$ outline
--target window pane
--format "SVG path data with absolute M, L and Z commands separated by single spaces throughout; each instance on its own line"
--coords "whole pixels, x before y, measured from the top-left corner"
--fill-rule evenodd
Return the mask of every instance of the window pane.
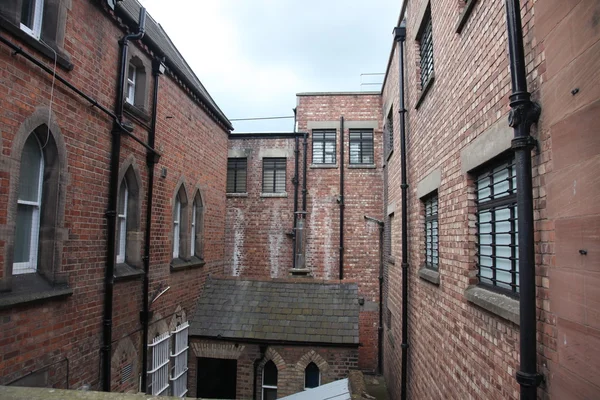
M 17 209 L 16 234 L 15 239 L 15 246 L 14 261 L 15 263 L 24 262 L 30 262 L 32 231 L 34 223 L 34 219 L 35 207 L 33 206 L 18 204 Z
M 263 400 L 276 400 L 277 398 L 277 389 L 272 389 L 264 388 L 263 391 Z
M 40 178 L 40 174 L 42 166 L 42 154 L 39 144 L 35 135 L 31 134 L 28 138 L 24 146 L 21 160 L 19 184 L 19 200 L 28 201 L 37 203 L 39 202 Z
M 263 385 L 270 386 L 277 386 L 278 371 L 273 361 L 270 361 L 265 364 L 263 372 Z
M 319 368 L 312 362 L 306 367 L 305 372 L 305 388 L 314 388 L 319 386 Z
M 123 216 L 126 212 L 127 203 L 128 191 L 127 186 L 125 180 L 123 180 L 120 186 L 119 192 L 118 207 L 118 214 Z
M 21 23 L 33 30 L 33 24 L 35 4 L 35 0 L 22 0 L 21 17 Z

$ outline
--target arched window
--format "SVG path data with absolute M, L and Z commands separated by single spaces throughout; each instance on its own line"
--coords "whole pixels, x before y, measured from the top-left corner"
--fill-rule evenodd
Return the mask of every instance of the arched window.
M 44 158 L 41 146 L 35 134 L 30 134 L 24 145 L 21 158 L 17 207 L 16 230 L 14 249 L 13 274 L 19 274 L 36 272 L 38 259 L 38 245 L 40 229 L 40 213 L 42 202 L 43 179 L 44 169 Z
M 127 238 L 127 211 L 129 196 L 128 186 L 124 178 L 119 188 L 118 207 L 118 214 L 117 237 L 117 263 L 124 263 L 125 261 Z
M 265 365 L 263 369 L 262 380 L 262 400 L 277 400 L 277 387 L 278 373 L 277 368 L 274 362 L 270 359 Z
M 195 197 L 192 205 L 191 228 L 190 234 L 191 238 L 190 243 L 190 254 L 192 257 L 196 257 L 203 260 L 203 205 L 199 190 Z
M 127 264 L 128 266 L 136 268 L 141 266 L 141 249 L 142 241 L 140 216 L 141 212 L 140 201 L 140 191 L 141 179 L 135 163 L 134 157 L 130 156 L 121 167 L 120 183 L 118 193 L 116 236 L 116 259 L 117 267 L 115 273 L 118 278 L 121 278 L 121 272 L 131 271 L 128 268 L 122 269 L 122 264 Z
M 304 388 L 309 389 L 314 388 L 320 386 L 320 371 L 317 365 L 313 361 L 306 366 L 305 372 L 305 381 Z
M 173 214 L 173 258 L 179 258 L 180 250 L 181 223 L 182 207 L 181 199 L 179 194 L 177 194 L 174 207 Z

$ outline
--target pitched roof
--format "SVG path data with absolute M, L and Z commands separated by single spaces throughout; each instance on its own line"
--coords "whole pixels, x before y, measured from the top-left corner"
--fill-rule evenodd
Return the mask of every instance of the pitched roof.
M 271 342 L 294 342 L 348 345 L 352 346 L 359 344 L 358 329 L 359 310 L 357 284 L 333 284 L 306 282 L 259 281 L 209 278 L 197 305 L 195 314 L 191 322 L 190 335 L 195 336 Z
M 212 98 L 206 89 L 184 59 L 160 24 L 159 24 L 147 13 L 144 41 L 150 41 L 158 52 L 163 54 L 166 58 L 166 63 L 168 67 L 194 91 L 222 123 L 229 129 L 233 129 L 231 123 Z M 137 0 L 129 0 L 119 2 L 117 8 L 120 12 L 124 13 L 127 18 L 137 24 L 139 19 L 139 14 L 141 6 Z

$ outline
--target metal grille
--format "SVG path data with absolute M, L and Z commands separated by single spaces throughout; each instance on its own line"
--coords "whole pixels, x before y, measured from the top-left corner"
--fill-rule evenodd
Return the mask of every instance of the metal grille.
M 227 187 L 226 189 L 227 193 L 246 193 L 247 173 L 247 158 L 228 158 L 227 181 Z
M 425 248 L 426 252 L 426 261 L 425 263 L 426 267 L 436 270 L 439 268 L 439 257 L 438 250 L 439 244 L 438 221 L 438 197 L 436 193 L 424 200 L 425 208 L 425 232 L 426 244 Z
M 313 156 L 312 160 L 313 164 L 335 164 L 336 160 L 336 130 L 314 130 L 312 134 L 313 146 Z
M 373 130 L 363 130 L 351 129 L 349 137 L 350 153 L 350 164 L 374 164 L 373 137 Z
M 121 371 L 121 383 L 124 383 L 131 379 L 132 373 L 132 364 L 128 364 L 124 366 Z
M 478 176 L 476 184 L 477 190 L 477 203 L 478 209 L 477 216 L 478 238 L 478 276 L 481 284 L 489 285 L 515 293 L 519 293 L 518 279 L 519 267 L 518 262 L 516 184 L 514 157 L 493 166 Z
M 148 378 L 149 392 L 153 395 L 168 395 L 169 381 L 169 344 L 170 334 L 166 332 L 161 335 L 156 337 L 151 344 L 148 345 L 151 356 L 151 368 L 148 372 Z
M 420 37 L 420 64 L 421 84 L 421 88 L 424 89 L 434 71 L 433 48 L 432 27 L 431 14 L 429 10 L 426 15 L 423 30 Z
M 185 322 L 178 326 L 175 331 L 172 332 L 173 336 L 173 350 L 170 356 L 173 361 L 172 364 L 171 375 L 170 379 L 172 387 L 172 395 L 183 398 L 188 393 L 187 384 L 188 358 L 188 333 L 189 323 Z
M 286 158 L 263 158 L 263 178 L 262 193 L 285 193 L 286 189 Z
M 387 145 L 386 154 L 389 154 L 394 148 L 394 137 L 393 116 L 393 108 L 391 108 L 386 121 L 385 130 L 387 138 Z

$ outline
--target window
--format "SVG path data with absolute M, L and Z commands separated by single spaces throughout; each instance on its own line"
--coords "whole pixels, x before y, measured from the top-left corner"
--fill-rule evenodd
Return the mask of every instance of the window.
M 429 7 L 424 17 L 421 27 L 420 33 L 418 38 L 419 44 L 420 68 L 420 77 L 421 89 L 424 90 L 433 74 L 434 70 L 433 47 L 432 28 L 431 11 Z
M 30 134 L 24 145 L 21 158 L 19 186 L 18 193 L 15 242 L 14 247 L 13 274 L 19 274 L 36 272 L 38 259 L 38 244 L 40 229 L 40 213 L 42 201 L 42 186 L 44 170 L 44 158 L 41 146 L 35 134 Z
M 226 189 L 227 193 L 246 193 L 247 189 L 246 185 L 247 181 L 247 158 L 228 158 L 227 175 L 227 187 Z
M 119 191 L 118 204 L 117 241 L 117 263 L 124 263 L 125 259 L 127 236 L 127 210 L 129 193 L 125 178 L 122 180 Z
M 263 158 L 263 178 L 262 193 L 286 193 L 286 158 Z
M 386 151 L 386 155 L 389 155 L 394 149 L 394 138 L 393 115 L 393 107 L 392 107 L 389 112 L 386 121 L 384 131 L 385 129 L 386 139 L 386 143 L 387 147 Z
M 313 130 L 312 137 L 313 145 L 312 152 L 313 150 L 312 160 L 313 164 L 335 164 L 336 160 L 336 130 Z
M 424 199 L 425 213 L 425 267 L 432 269 L 437 270 L 439 263 L 438 245 L 439 241 L 438 220 L 438 199 L 437 192 Z
M 147 93 L 146 89 L 147 85 L 146 78 L 146 69 L 141 58 L 137 56 L 133 56 L 130 60 L 128 66 L 125 86 L 124 91 L 125 103 L 135 107 L 137 109 L 143 111 L 147 108 Z M 132 111 L 129 107 L 128 111 Z
M 180 245 L 181 227 L 182 205 L 179 193 L 176 197 L 175 202 L 173 213 L 173 258 L 179 258 L 180 252 Z
M 192 206 L 191 232 L 190 249 L 190 255 L 193 257 L 197 257 L 203 260 L 203 205 L 199 190 L 194 199 Z
M 27 33 L 36 39 L 39 39 L 41 35 L 42 21 L 44 4 L 44 0 L 22 0 L 21 7 L 21 14 L 20 29 Z
M 320 372 L 318 366 L 313 362 L 308 364 L 305 370 L 305 381 L 304 388 L 309 389 L 314 388 L 320 386 Z
M 273 361 L 269 360 L 265 365 L 263 369 L 262 380 L 262 400 L 277 400 L 277 387 L 278 373 L 277 368 Z
M 350 164 L 374 164 L 373 136 L 373 130 L 371 129 L 366 130 L 354 129 L 350 129 L 350 138 L 349 142 L 350 148 Z
M 136 75 L 136 67 L 130 63 L 128 67 L 127 83 L 126 88 L 127 92 L 126 93 L 126 101 L 134 106 L 135 102 L 135 97 Z
M 519 292 L 518 280 L 519 264 L 518 266 L 516 183 L 514 158 L 493 165 L 477 175 L 476 184 L 478 243 L 478 276 L 481 284 L 505 290 L 515 294 Z

